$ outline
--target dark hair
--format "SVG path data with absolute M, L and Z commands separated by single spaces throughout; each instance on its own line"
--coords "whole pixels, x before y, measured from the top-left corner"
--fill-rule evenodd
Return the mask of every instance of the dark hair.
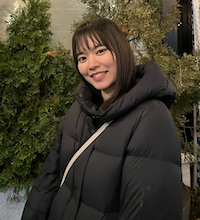
M 115 89 L 112 97 L 102 104 L 101 108 L 105 109 L 115 100 L 120 96 L 129 91 L 133 86 L 135 82 L 135 74 L 136 70 L 135 65 L 133 53 L 130 46 L 128 41 L 123 33 L 116 24 L 112 21 L 107 19 L 101 18 L 91 22 L 87 22 L 80 26 L 75 32 L 73 36 L 72 43 L 73 54 L 75 62 L 77 69 L 78 64 L 77 55 L 81 47 L 85 46 L 89 47 L 88 44 L 88 36 L 92 40 L 95 45 L 97 44 L 104 45 L 113 53 L 116 55 L 117 69 L 117 78 L 115 84 Z M 86 84 L 89 84 L 83 79 Z M 94 90 L 91 85 L 89 86 Z

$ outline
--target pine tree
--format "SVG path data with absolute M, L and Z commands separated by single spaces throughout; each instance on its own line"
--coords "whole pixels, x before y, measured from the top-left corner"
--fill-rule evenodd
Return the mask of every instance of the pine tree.
M 55 57 L 48 55 L 51 50 L 50 46 L 52 33 L 50 27 L 51 23 L 49 10 L 51 5 L 49 0 L 24 0 L 25 7 L 20 7 L 10 15 L 6 30 L 7 37 L 6 41 L 0 43 L 0 74 L 1 78 L 0 87 L 0 151 L 0 189 L 3 190 L 13 187 L 17 190 L 24 188 L 29 189 L 34 179 L 39 173 L 56 134 L 58 124 L 73 101 L 71 94 L 78 82 L 78 80 L 75 66 L 69 51 L 58 45 L 56 49 L 58 53 Z
M 177 89 L 177 99 L 175 104 L 170 110 L 175 121 L 179 135 L 182 140 L 182 147 L 183 151 L 191 151 L 191 143 L 188 143 L 184 135 L 184 127 L 186 120 L 185 114 L 193 110 L 193 103 L 198 103 L 200 95 L 199 85 L 200 79 L 199 63 L 200 55 L 200 51 L 194 51 L 193 54 L 185 54 L 181 57 L 171 48 L 166 44 L 163 43 L 164 38 L 169 35 L 172 29 L 176 29 L 180 18 L 180 5 L 177 3 L 170 7 L 167 14 L 163 16 L 162 0 L 100 0 L 81 0 L 82 3 L 87 4 L 86 12 L 83 15 L 80 21 L 74 23 L 72 27 L 72 31 L 83 22 L 92 20 L 96 18 L 107 18 L 113 20 L 121 29 L 129 40 L 134 52 L 137 64 L 153 61 L 159 65 L 167 75 Z

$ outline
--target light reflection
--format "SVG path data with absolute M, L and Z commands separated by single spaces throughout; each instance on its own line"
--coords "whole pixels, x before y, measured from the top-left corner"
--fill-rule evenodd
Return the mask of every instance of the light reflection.
M 14 4 L 14 11 L 17 10 L 17 9 L 20 5 L 17 0 Z
M 0 0 L 0 40 L 5 40 L 6 36 L 5 37 L 5 32 L 6 26 L 5 21 L 8 22 L 10 21 L 10 16 L 12 12 L 16 11 L 19 7 L 21 5 L 23 7 L 25 5 L 23 1 L 19 0 Z
M 11 9 L 10 13 L 8 13 L 7 17 L 4 19 L 9 23 L 11 19 L 10 16 L 11 13 L 16 11 L 19 7 L 24 5 L 24 3 L 20 1 L 20 3 L 17 1 L 16 0 L 12 6 L 10 5 L 12 9 Z

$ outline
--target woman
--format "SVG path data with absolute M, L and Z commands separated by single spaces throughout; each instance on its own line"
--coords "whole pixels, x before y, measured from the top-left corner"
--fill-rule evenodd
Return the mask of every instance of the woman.
M 105 19 L 100 19 L 86 23 L 77 29 L 73 37 L 72 43 L 74 59 L 78 70 L 82 78 L 82 82 L 74 94 L 75 101 L 61 122 L 60 131 L 47 158 L 42 171 L 35 181 L 24 210 L 22 220 L 28 220 L 113 220 L 181 220 L 182 202 L 181 190 L 180 145 L 173 120 L 168 109 L 175 99 L 176 93 L 174 87 L 161 69 L 152 62 L 136 67 L 130 46 L 123 34 L 112 21 Z M 104 123 L 113 120 L 109 126 L 88 148 L 73 165 L 63 185 L 60 187 L 61 180 L 66 166 L 74 154 L 87 139 Z

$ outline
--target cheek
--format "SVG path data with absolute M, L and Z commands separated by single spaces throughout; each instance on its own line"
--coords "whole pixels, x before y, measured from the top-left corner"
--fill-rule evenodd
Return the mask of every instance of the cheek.
M 108 66 L 110 66 L 114 71 L 115 69 L 117 73 L 117 63 L 115 53 L 113 58 L 113 55 L 110 53 L 109 57 L 108 55 L 106 59 L 107 65 Z
M 78 64 L 78 69 L 81 75 L 84 75 L 85 71 L 84 65 L 80 64 L 82 65 Z

